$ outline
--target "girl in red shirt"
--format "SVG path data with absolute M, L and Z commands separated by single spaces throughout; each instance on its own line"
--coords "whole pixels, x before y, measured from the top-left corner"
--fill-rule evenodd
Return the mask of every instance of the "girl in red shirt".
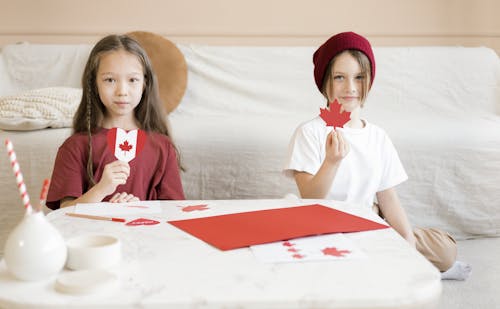
M 109 35 L 100 40 L 93 48 L 86 64 L 82 79 L 83 96 L 73 120 L 73 135 L 68 138 L 58 150 L 47 200 L 48 207 L 52 209 L 83 203 L 106 201 L 115 202 L 127 202 L 141 200 L 170 199 L 184 199 L 184 194 L 180 178 L 178 152 L 170 137 L 166 121 L 166 113 L 162 107 L 158 92 L 158 85 L 149 59 L 145 51 L 135 40 L 125 35 Z M 146 138 L 142 151 L 129 163 L 115 159 L 114 153 L 107 144 L 107 134 L 111 128 L 120 128 L 126 131 L 139 129 L 145 132 Z

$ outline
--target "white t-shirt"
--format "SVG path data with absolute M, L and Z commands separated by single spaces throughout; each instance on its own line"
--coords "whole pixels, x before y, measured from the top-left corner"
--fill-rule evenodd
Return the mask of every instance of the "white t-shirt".
M 377 192 L 393 187 L 409 179 L 403 167 L 396 150 L 385 131 L 363 119 L 365 127 L 361 129 L 346 128 L 337 128 L 343 135 L 350 145 L 349 153 L 341 162 L 331 188 L 325 198 L 342 201 L 359 203 L 371 207 L 374 201 Z M 293 178 L 293 171 L 306 172 L 312 175 L 316 174 L 325 158 L 325 147 L 327 135 L 332 131 L 332 127 L 327 127 L 319 116 L 302 124 L 298 127 L 289 145 L 288 154 L 284 169 L 286 175 Z

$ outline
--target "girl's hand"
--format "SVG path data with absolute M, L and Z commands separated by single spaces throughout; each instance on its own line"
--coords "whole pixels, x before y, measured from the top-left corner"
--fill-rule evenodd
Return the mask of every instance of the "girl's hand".
M 334 130 L 327 136 L 326 145 L 326 156 L 325 160 L 328 160 L 330 163 L 335 164 L 342 160 L 348 153 L 350 149 L 349 143 L 344 140 L 342 133 Z
M 96 185 L 105 196 L 112 194 L 116 189 L 118 185 L 125 184 L 127 179 L 130 174 L 130 168 L 128 163 L 118 160 L 110 163 L 105 166 L 103 172 L 102 176 L 100 180 Z
M 136 202 L 140 201 L 140 199 L 132 194 L 129 194 L 125 192 L 121 192 L 123 193 L 118 193 L 114 194 L 112 198 L 108 202 L 115 203 L 134 202 Z
M 130 174 L 130 168 L 128 163 L 118 160 L 107 164 L 104 168 L 100 181 L 81 196 L 75 199 L 74 197 L 66 197 L 61 202 L 61 207 L 73 206 L 79 203 L 88 203 L 101 202 L 105 197 L 114 193 L 118 185 L 125 184 Z M 120 202 L 139 201 L 139 199 L 132 194 L 124 193 L 117 193 L 111 198 L 111 202 Z

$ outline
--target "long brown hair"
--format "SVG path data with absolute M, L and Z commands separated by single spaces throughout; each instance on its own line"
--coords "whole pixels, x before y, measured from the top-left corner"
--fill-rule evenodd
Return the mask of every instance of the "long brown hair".
M 366 55 L 362 52 L 357 50 L 353 50 L 349 49 L 335 56 L 330 62 L 327 67 L 326 71 L 324 78 L 323 86 L 321 91 L 323 95 L 327 100 L 328 105 L 332 98 L 329 98 L 329 90 L 331 87 L 331 83 L 333 78 L 332 73 L 335 61 L 339 56 L 345 52 L 347 52 L 356 59 L 359 64 L 361 68 L 361 73 L 364 78 L 360 95 L 361 107 L 363 107 L 370 88 L 371 82 L 371 68 L 370 61 Z
M 146 53 L 137 41 L 126 35 L 108 35 L 100 40 L 93 48 L 87 61 L 82 78 L 82 99 L 73 119 L 73 133 L 79 133 L 86 132 L 88 136 L 88 152 L 87 173 L 91 187 L 96 183 L 93 176 L 92 143 L 92 134 L 96 132 L 102 125 L 106 113 L 106 109 L 99 96 L 96 79 L 99 66 L 102 55 L 109 52 L 123 50 L 136 56 L 142 65 L 144 73 L 144 88 L 141 100 L 134 110 L 134 115 L 141 129 L 148 132 L 156 132 L 166 135 L 171 139 L 166 120 L 167 115 L 162 105 L 158 89 L 158 83 L 150 61 Z M 180 167 L 179 155 L 177 149 L 174 144 L 178 160 Z

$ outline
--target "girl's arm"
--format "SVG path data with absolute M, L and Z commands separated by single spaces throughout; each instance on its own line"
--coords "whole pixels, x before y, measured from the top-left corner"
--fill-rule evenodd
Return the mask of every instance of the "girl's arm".
M 130 168 L 127 162 L 117 160 L 110 163 L 105 166 L 100 181 L 81 196 L 77 198 L 67 197 L 61 200 L 60 206 L 61 208 L 75 205 L 78 203 L 87 203 L 100 202 L 107 196 L 113 193 L 118 185 L 125 184 L 130 172 Z M 126 201 L 123 199 L 132 198 L 135 196 L 130 197 L 125 192 L 125 195 L 118 193 L 113 196 L 112 201 L 117 202 Z
M 415 238 L 410 224 L 406 214 L 400 203 L 399 199 L 396 192 L 394 188 L 390 188 L 383 191 L 377 192 L 377 198 L 379 205 L 380 210 L 388 223 L 392 227 L 405 239 L 409 242 L 411 246 L 415 247 Z
M 344 139 L 340 132 L 333 131 L 327 136 L 326 145 L 326 156 L 318 171 L 314 176 L 306 172 L 302 172 L 294 171 L 294 177 L 302 198 L 324 198 L 327 194 L 331 187 L 342 159 L 346 156 L 349 151 L 349 144 Z

